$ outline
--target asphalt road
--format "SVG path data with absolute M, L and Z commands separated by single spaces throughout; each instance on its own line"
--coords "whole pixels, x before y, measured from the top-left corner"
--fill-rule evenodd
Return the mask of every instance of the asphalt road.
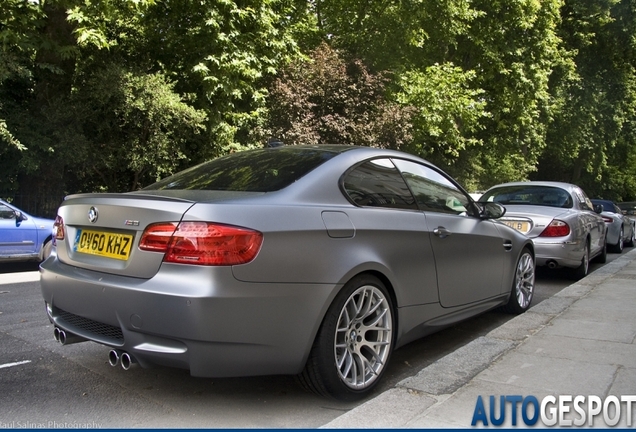
M 152 369 L 133 368 L 127 371 L 109 366 L 107 357 L 109 349 L 91 342 L 62 346 L 53 340 L 53 329 L 46 317 L 38 281 L 8 284 L 2 282 L 10 277 L 6 273 L 38 271 L 34 264 L 0 264 L 0 408 L 0 428 L 80 428 L 134 428 L 315 428 L 325 424 L 357 405 L 327 400 L 304 391 L 288 376 L 217 379 L 191 378 L 187 371 L 157 367 Z M 510 315 L 493 311 L 414 342 L 396 351 L 379 390 L 383 391 L 461 346 L 497 327 L 509 319 Z M 538 271 L 534 306 L 572 283 L 563 271 Z M 609 253 L 608 260 L 614 259 L 619 255 Z M 600 265 L 593 264 L 592 271 Z

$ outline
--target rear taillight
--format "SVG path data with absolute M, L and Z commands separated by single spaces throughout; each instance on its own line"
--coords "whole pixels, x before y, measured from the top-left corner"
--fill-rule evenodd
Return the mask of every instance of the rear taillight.
M 604 221 L 605 222 L 611 224 L 614 222 L 613 218 L 606 216 L 602 216 L 602 217 Z
M 208 222 L 193 222 L 169 223 L 159 223 L 148 226 L 141 237 L 139 248 L 146 251 L 161 252 L 165 253 L 164 262 L 217 266 L 244 264 L 253 260 L 261 249 L 263 233 L 245 228 Z
M 160 223 L 149 225 L 143 233 L 140 241 L 139 248 L 146 251 L 161 252 L 166 252 L 168 248 L 171 239 L 178 225 L 177 221 L 172 223 Z
M 65 236 L 64 229 L 64 222 L 61 216 L 57 215 L 53 225 L 52 234 L 53 241 L 53 245 L 56 245 L 56 241 L 59 240 L 64 240 Z
M 571 231 L 569 226 L 566 222 L 555 219 L 546 227 L 539 237 L 560 237 L 569 235 Z

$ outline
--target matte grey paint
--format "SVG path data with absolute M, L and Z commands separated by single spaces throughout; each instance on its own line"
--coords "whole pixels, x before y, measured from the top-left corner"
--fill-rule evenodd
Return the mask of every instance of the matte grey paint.
M 294 374 L 302 371 L 316 334 L 330 303 L 345 283 L 358 274 L 368 272 L 380 277 L 395 298 L 398 346 L 456 322 L 505 303 L 510 295 L 516 263 L 524 248 L 534 249 L 530 239 L 495 221 L 472 216 L 354 206 L 341 192 L 339 181 L 348 168 L 371 157 L 399 157 L 426 164 L 423 160 L 402 153 L 368 148 L 360 148 L 342 153 L 281 191 L 266 193 L 239 193 L 179 191 L 121 194 L 90 194 L 67 198 L 58 211 L 67 225 L 67 240 L 57 244 L 57 252 L 41 265 L 41 283 L 44 300 L 52 306 L 54 324 L 67 331 L 134 355 L 142 366 L 157 364 L 185 368 L 194 376 L 241 376 L 261 374 Z M 262 231 L 264 245 L 251 263 L 229 267 L 209 267 L 162 263 L 163 254 L 136 249 L 142 231 L 152 222 L 181 220 L 221 222 Z M 127 263 L 74 253 L 69 245 L 78 226 L 135 232 L 135 247 Z M 122 328 L 124 340 L 120 345 L 68 324 L 60 315 L 60 309 L 100 323 Z M 86 214 L 92 205 L 100 209 L 97 224 L 89 224 Z M 442 239 L 431 232 L 441 226 L 451 234 Z M 125 226 L 125 220 L 139 221 L 139 226 Z

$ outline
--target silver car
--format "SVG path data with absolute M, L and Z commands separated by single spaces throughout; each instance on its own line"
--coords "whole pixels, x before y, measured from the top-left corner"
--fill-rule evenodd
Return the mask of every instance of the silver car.
M 595 258 L 604 263 L 607 257 L 606 226 L 602 216 L 600 207 L 595 208 L 588 197 L 580 187 L 569 183 L 538 181 L 507 183 L 495 186 L 486 191 L 479 200 L 481 203 L 494 202 L 504 205 L 508 209 L 505 217 L 500 221 L 516 229 L 533 240 L 536 250 L 536 265 L 553 268 L 564 267 L 573 269 L 573 277 L 578 280 L 588 274 L 590 260 Z
M 517 231 L 496 221 L 506 210 L 496 202 L 478 206 L 458 184 L 433 165 L 416 157 L 395 151 L 349 146 L 283 146 L 237 153 L 198 165 L 136 192 L 73 195 L 66 198 L 57 212 L 54 254 L 41 265 L 41 285 L 48 317 L 54 325 L 54 338 L 64 344 L 93 340 L 110 348 L 109 363 L 128 369 L 135 363 L 145 367 L 154 364 L 188 369 L 194 377 L 221 377 L 295 373 L 306 388 L 333 398 L 354 399 L 365 396 L 380 381 L 395 348 L 466 318 L 500 306 L 513 314 L 528 310 L 534 293 L 535 260 L 533 243 Z
M 607 241 L 608 245 L 615 253 L 622 253 L 624 246 L 633 247 L 635 242 L 635 231 L 634 227 L 635 223 L 633 219 L 623 214 L 623 212 L 615 203 L 610 200 L 596 199 L 590 199 L 594 205 L 598 205 L 602 207 L 601 217 L 603 217 L 608 229 L 607 234 Z

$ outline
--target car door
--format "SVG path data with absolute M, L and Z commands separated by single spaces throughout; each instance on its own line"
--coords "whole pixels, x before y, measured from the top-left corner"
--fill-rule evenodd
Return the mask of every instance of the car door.
M 0 203 L 0 256 L 8 256 L 28 254 L 34 253 L 36 248 L 36 242 L 33 240 L 37 238 L 37 234 L 34 224 L 29 220 L 18 219 L 15 210 L 3 203 Z
M 442 307 L 454 307 L 469 304 L 500 295 L 505 290 L 502 285 L 505 259 L 512 247 L 511 240 L 503 238 L 494 222 L 472 215 L 471 201 L 455 183 L 443 174 L 430 167 L 410 161 L 395 159 L 395 164 L 399 168 L 416 199 L 421 210 L 425 213 L 430 232 L 430 237 L 437 270 L 439 296 Z
M 574 190 L 574 194 L 578 202 L 579 207 L 581 211 L 581 219 L 586 231 L 590 236 L 590 252 L 592 256 L 596 255 L 605 245 L 605 237 L 607 228 L 604 220 L 602 216 L 594 211 L 594 207 L 591 201 L 582 189 L 576 187 Z

